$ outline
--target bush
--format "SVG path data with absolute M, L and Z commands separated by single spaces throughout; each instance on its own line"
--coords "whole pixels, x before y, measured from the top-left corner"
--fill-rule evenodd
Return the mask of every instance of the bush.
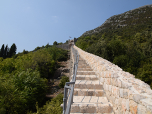
M 63 95 L 62 94 L 58 94 L 57 96 L 50 101 L 46 102 L 46 105 L 45 105 L 41 108 L 40 109 L 36 103 L 37 112 L 35 113 L 28 112 L 30 113 L 27 114 L 62 114 L 62 110 L 63 111 L 61 107 L 60 106 L 63 102 Z
M 152 89 L 152 65 L 150 64 L 145 64 L 142 69 L 141 67 L 138 71 L 137 79 L 138 78 L 142 80 L 151 86 Z
M 121 55 L 116 57 L 115 57 L 113 61 L 113 63 L 119 66 L 120 67 L 125 68 L 127 66 L 128 62 L 128 56 L 126 55 Z
M 65 51 L 61 49 L 52 47 L 49 47 L 44 49 L 40 49 L 35 52 L 30 52 L 26 54 L 22 54 L 21 56 L 17 56 L 14 58 L 10 58 L 4 59 L 0 57 L 0 114 L 25 114 L 29 111 L 36 111 L 36 107 L 35 106 L 36 102 L 38 102 L 37 104 L 38 106 L 42 106 L 46 100 L 47 80 L 46 78 L 53 75 L 53 74 L 56 69 L 58 59 L 59 60 L 65 59 L 67 56 L 67 51 Z M 55 114 L 59 114 L 59 112 L 63 112 L 60 110 L 62 110 L 59 106 L 59 105 L 62 100 L 53 100 L 51 104 L 52 105 L 50 109 L 46 109 L 50 111 L 47 113 Z M 54 107 L 53 102 L 53 101 L 57 103 Z M 51 103 L 46 104 L 49 106 L 50 104 Z M 62 83 L 64 83 L 65 84 L 63 80 Z M 52 111 L 50 110 L 54 110 L 54 112 Z M 66 81 L 68 81 L 67 78 Z
M 69 82 L 69 77 L 65 76 L 62 76 L 61 81 L 59 84 L 59 85 L 60 88 L 64 88 L 66 82 Z
M 1 78 L 0 81 L 0 101 L 0 112 L 1 114 L 5 114 L 1 112 L 6 112 L 6 114 L 21 114 L 26 114 L 28 110 L 36 110 L 34 105 L 35 105 L 36 102 L 38 102 L 41 104 L 44 100 L 46 94 L 47 84 L 47 80 L 45 79 L 40 78 L 40 75 L 38 71 L 32 72 L 32 71 L 28 69 L 27 71 L 24 71 L 16 73 L 14 76 L 7 78 L 9 76 L 5 75 L 5 78 Z

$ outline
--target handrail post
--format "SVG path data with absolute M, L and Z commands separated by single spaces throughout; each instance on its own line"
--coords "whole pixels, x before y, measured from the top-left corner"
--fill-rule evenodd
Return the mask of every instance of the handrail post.
M 63 106 L 63 114 L 65 114 L 66 107 L 67 103 L 67 89 L 68 88 L 64 87 L 64 94 L 63 103 L 64 101 Z

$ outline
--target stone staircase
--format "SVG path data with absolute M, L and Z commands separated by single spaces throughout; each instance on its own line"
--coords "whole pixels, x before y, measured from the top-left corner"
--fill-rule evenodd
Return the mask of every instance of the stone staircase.
M 74 87 L 73 104 L 71 106 L 71 110 L 70 114 L 105 114 L 113 114 L 113 110 L 112 105 L 107 99 L 105 96 L 103 89 L 103 84 L 99 82 L 98 78 L 95 74 L 95 73 L 87 63 L 80 57 L 79 59 L 78 68 L 76 79 L 75 88 Z

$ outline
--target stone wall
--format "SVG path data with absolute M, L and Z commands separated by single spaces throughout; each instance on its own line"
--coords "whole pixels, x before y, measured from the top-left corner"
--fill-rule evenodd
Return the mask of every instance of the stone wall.
M 144 82 L 140 80 L 135 78 L 135 76 L 129 73 L 122 70 L 121 68 L 114 64 L 102 58 L 84 51 L 75 46 L 73 47 L 78 50 L 80 56 L 88 63 L 98 76 L 101 83 L 102 82 L 103 83 L 103 87 L 106 95 L 108 99 L 113 105 L 113 109 L 116 114 L 152 114 L 152 91 L 149 85 Z
M 66 50 L 70 50 L 70 45 L 68 44 L 63 44 L 59 45 L 56 45 L 56 47 L 61 48 Z

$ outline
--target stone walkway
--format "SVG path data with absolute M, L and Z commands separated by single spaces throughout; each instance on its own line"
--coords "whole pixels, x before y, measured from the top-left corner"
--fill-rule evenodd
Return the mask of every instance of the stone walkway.
M 71 112 L 70 114 L 105 114 L 113 114 L 112 108 L 112 104 L 109 102 L 105 96 L 103 89 L 103 84 L 99 82 L 98 78 L 95 74 L 95 73 L 87 63 L 80 57 L 79 59 L 78 68 L 76 79 L 75 88 L 74 87 L 73 104 L 71 106 Z

